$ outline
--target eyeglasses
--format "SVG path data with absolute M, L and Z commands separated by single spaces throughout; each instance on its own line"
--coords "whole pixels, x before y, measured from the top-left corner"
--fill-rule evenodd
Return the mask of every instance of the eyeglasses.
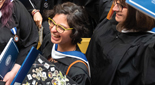
M 113 2 L 114 6 L 116 6 L 120 12 L 121 11 L 124 9 L 122 8 L 128 8 L 119 3 Z
M 49 17 L 48 20 L 49 25 L 52 29 L 55 25 L 56 27 L 57 32 L 62 33 L 67 30 L 70 30 L 74 28 L 66 28 L 61 25 L 55 23 L 55 21 Z

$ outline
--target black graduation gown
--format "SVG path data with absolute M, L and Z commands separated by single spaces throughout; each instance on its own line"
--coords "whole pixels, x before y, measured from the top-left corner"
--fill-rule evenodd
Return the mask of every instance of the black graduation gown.
M 106 18 L 106 17 L 108 13 L 110 8 L 111 8 L 111 3 L 112 5 L 113 0 L 87 0 L 86 5 L 85 3 L 85 7 L 89 15 L 95 20 L 95 24 L 97 24 L 101 22 L 101 21 L 104 22 L 102 21 L 107 21 Z
M 98 27 L 96 27 L 101 21 L 103 25 L 104 24 L 107 23 L 108 20 L 106 18 L 110 8 L 111 8 L 111 3 L 112 5 L 113 0 L 87 0 L 87 2 L 85 4 L 85 8 L 89 15 L 89 18 L 91 30 L 89 27 L 90 33 L 91 34 L 92 33 L 93 35 L 95 31 L 98 30 Z
M 83 63 L 78 63 L 74 65 L 73 65 L 69 71 L 68 76 L 72 79 L 77 83 L 80 85 L 91 85 L 90 82 L 90 78 L 88 73 L 88 69 L 86 67 Z M 48 57 L 51 57 L 51 53 L 53 45 L 53 43 L 51 41 L 51 35 L 49 34 L 46 36 L 45 37 L 43 43 L 40 49 L 39 49 L 42 53 L 45 58 L 48 59 Z M 77 60 L 78 60 L 80 59 L 69 57 L 68 58 L 66 54 L 66 57 L 61 59 L 54 59 L 58 62 L 56 63 L 53 62 L 56 66 L 57 67 L 63 72 L 66 73 L 66 72 L 68 68 L 71 63 Z M 78 45 L 76 51 L 80 51 L 78 47 Z
M 1 26 L 0 31 L 0 54 L 6 45 L 10 38 L 10 37 L 14 37 L 14 34 L 11 33 L 10 29 L 14 27 L 17 27 L 17 34 L 19 37 L 19 41 L 16 43 L 18 47 L 19 51 L 18 57 L 16 63 L 21 64 L 22 64 L 22 63 L 27 55 L 27 54 L 33 45 L 35 47 L 37 46 L 38 38 L 38 31 L 36 26 L 32 18 L 29 13 L 23 5 L 17 0 L 15 0 L 11 3 L 13 3 L 13 12 L 12 16 L 13 20 L 15 23 L 16 24 L 10 23 L 10 27 L 9 28 L 7 27 L 2 27 L 2 23 L 0 20 L 0 28 Z
M 108 23 L 104 24 L 104 20 L 102 24 L 102 21 L 97 27 L 98 30 L 94 33 L 89 44 L 86 54 L 88 60 L 90 64 L 91 74 L 91 79 L 92 85 L 154 85 L 155 83 L 155 72 L 154 74 L 155 68 L 155 52 L 154 48 L 155 44 L 155 38 L 154 34 L 146 32 L 137 32 L 121 33 L 117 31 L 115 26 L 116 26 L 112 21 L 108 21 Z

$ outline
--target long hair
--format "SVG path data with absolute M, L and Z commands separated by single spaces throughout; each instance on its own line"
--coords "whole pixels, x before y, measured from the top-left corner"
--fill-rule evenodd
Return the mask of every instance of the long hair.
M 117 26 L 117 28 L 119 31 L 123 29 L 124 28 L 128 29 L 126 30 L 142 31 L 143 32 L 151 30 L 154 26 L 155 28 L 155 20 L 147 15 L 143 13 L 129 5 L 127 5 L 128 13 L 127 11 L 127 16 L 124 22 L 119 23 Z M 116 1 L 120 1 L 121 4 L 125 5 L 125 0 L 114 0 Z
M 11 1 L 12 0 L 5 0 L 2 7 L 1 6 L 2 18 L 1 16 L 2 28 L 4 26 L 9 27 L 9 22 L 13 22 L 13 20 L 11 18 L 13 10 L 12 11 L 13 5 Z

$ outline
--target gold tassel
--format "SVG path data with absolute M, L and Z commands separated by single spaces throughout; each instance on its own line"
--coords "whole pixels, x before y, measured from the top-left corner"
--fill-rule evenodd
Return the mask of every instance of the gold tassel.
M 114 12 L 113 10 L 114 4 L 115 3 L 112 3 L 111 7 L 107 16 L 107 19 L 110 20 Z

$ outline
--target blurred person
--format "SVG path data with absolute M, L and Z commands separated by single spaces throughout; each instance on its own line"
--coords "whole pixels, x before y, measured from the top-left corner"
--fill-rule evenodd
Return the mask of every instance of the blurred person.
M 125 0 L 114 0 L 114 5 L 113 10 L 114 12 L 115 10 L 116 16 L 110 20 L 105 24 L 102 23 L 102 21 L 97 25 L 96 29 L 100 30 L 96 30 L 92 37 L 87 50 L 86 55 L 88 60 L 90 64 L 91 74 L 91 79 L 92 85 L 154 85 L 155 83 L 155 79 L 154 81 L 155 75 L 154 73 L 155 69 L 154 64 L 155 46 L 155 35 L 151 32 L 150 31 L 154 26 L 155 28 L 155 20 L 144 14 L 134 8 L 130 6 L 125 3 Z
M 18 58 L 17 58 L 16 62 L 11 71 L 6 74 L 3 79 L 4 82 L 6 82 L 5 85 L 10 85 L 12 81 L 19 69 L 21 65 L 28 53 L 32 46 L 36 47 L 37 46 L 38 38 L 37 28 L 32 18 L 29 13 L 26 9 L 22 4 L 22 3 L 17 0 L 0 0 L 0 9 L 1 7 L 0 14 L 0 24 L 0 53 L 1 53 L 11 37 L 13 37 L 18 36 L 18 40 L 16 42 L 17 46 L 19 50 Z M 17 30 L 15 34 L 11 32 L 12 27 L 13 28 L 16 27 L 17 29 Z M 1 70 L 3 70 L 2 67 Z

